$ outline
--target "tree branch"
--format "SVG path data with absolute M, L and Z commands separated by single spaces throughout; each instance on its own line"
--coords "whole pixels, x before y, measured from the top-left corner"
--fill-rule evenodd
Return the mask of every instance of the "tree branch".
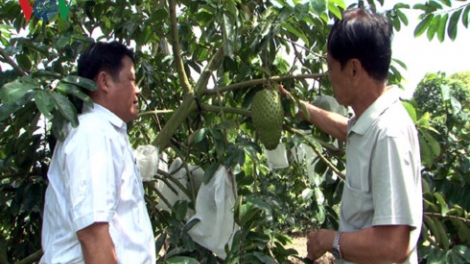
M 17 262 L 16 264 L 29 264 L 34 263 L 38 261 L 39 261 L 43 254 L 42 250 L 40 249 L 27 257 Z
M 4 58 L 6 63 L 12 66 L 14 70 L 18 72 L 21 76 L 26 76 L 27 74 L 27 72 L 25 71 L 14 62 L 8 55 L 4 49 L 0 47 L 0 55 Z
M 345 180 L 346 176 L 340 171 L 336 168 L 336 166 L 331 163 L 326 157 L 322 155 L 318 149 L 314 146 L 308 143 L 308 141 L 307 140 L 307 144 L 311 146 L 314 151 L 322 161 L 326 163 L 328 167 L 329 167 L 343 180 Z M 302 137 L 306 137 L 307 135 L 300 131 L 296 129 L 289 127 L 283 127 L 290 132 Z M 339 150 L 328 144 L 320 140 L 315 138 L 315 140 L 320 143 L 319 144 L 328 149 L 338 152 Z
M 222 111 L 225 113 L 230 113 L 251 117 L 251 112 L 248 110 L 237 108 L 223 107 L 219 106 L 215 106 L 207 104 L 202 104 L 201 107 L 204 110 L 210 112 L 218 112 Z
M 208 63 L 200 76 L 198 81 L 195 86 L 196 94 L 188 93 L 184 96 L 182 104 L 178 108 L 172 115 L 155 140 L 152 144 L 162 150 L 170 143 L 172 137 L 175 132 L 180 126 L 184 121 L 188 115 L 196 109 L 195 99 L 201 96 L 206 89 L 207 84 L 212 72 L 216 70 L 219 66 L 224 56 L 223 48 L 219 48 L 212 58 Z
M 169 3 L 170 14 L 171 28 L 170 32 L 172 40 L 172 46 L 174 59 L 180 82 L 182 86 L 184 93 L 191 93 L 191 86 L 187 77 L 184 67 L 183 61 L 181 55 L 181 50 L 179 42 L 178 30 L 177 26 L 176 7 L 176 0 L 170 0 Z
M 245 87 L 257 85 L 265 83 L 269 80 L 269 81 L 280 82 L 285 80 L 300 79 L 317 79 L 321 78 L 324 74 L 302 74 L 298 75 L 278 76 L 273 76 L 269 78 L 257 79 L 250 80 L 245 82 L 242 82 L 226 86 L 220 87 L 214 89 L 206 90 L 203 95 L 215 95 L 218 93 L 222 93 L 234 90 Z
M 441 213 L 429 212 L 424 212 L 424 215 L 433 216 L 443 218 L 456 219 L 466 223 L 470 222 L 470 219 L 469 219 L 462 217 L 451 215 L 442 215 Z

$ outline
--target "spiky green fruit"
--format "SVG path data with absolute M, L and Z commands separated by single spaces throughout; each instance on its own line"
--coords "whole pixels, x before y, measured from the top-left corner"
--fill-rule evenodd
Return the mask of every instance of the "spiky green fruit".
M 265 89 L 256 93 L 253 99 L 251 110 L 253 123 L 258 133 L 260 140 L 266 148 L 266 149 L 271 150 L 275 149 L 279 143 L 282 133 L 282 125 L 284 114 L 279 93 L 279 92 L 269 89 Z

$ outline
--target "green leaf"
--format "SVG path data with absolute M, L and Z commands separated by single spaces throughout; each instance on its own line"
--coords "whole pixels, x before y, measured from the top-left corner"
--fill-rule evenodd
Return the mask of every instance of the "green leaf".
M 449 210 L 449 208 L 443 196 L 439 193 L 435 192 L 434 195 L 434 196 L 436 199 L 441 208 L 441 215 L 444 216 L 446 215 Z
M 271 264 L 275 264 L 274 260 L 268 255 L 258 252 L 254 252 L 253 255 L 261 262 L 259 263 Z
M 432 251 L 431 252 L 427 259 L 427 264 L 441 264 L 446 263 L 446 255 L 444 251 L 437 249 Z
M 451 5 L 451 1 L 449 0 L 439 0 L 440 2 L 448 6 L 449 7 L 453 6 Z
M 409 4 L 401 3 L 397 3 L 394 7 L 394 9 L 406 9 L 410 9 L 410 5 Z M 398 11 L 400 10 L 396 10 Z
M 330 0 L 328 1 L 337 5 L 337 6 L 343 9 L 346 9 L 347 7 L 344 1 L 345 0 Z
M 69 83 L 64 83 L 62 82 L 57 85 L 56 90 L 60 91 L 63 93 L 69 94 L 74 96 L 80 99 L 87 105 L 92 108 L 93 106 L 93 102 L 90 97 L 86 94 L 77 86 Z
M 427 30 L 427 36 L 429 41 L 431 41 L 436 33 L 439 27 L 439 24 L 441 16 L 440 15 L 436 15 L 432 20 Z
M 407 17 L 401 10 L 397 9 L 396 12 L 400 20 L 407 26 L 408 26 L 409 22 Z
M 186 217 L 188 209 L 188 205 L 186 201 L 176 201 L 176 202 L 173 207 L 174 211 L 172 212 L 175 214 L 175 218 L 179 220 L 180 221 L 184 220 L 185 216 Z
M 294 15 L 297 20 L 300 21 L 306 16 L 308 15 L 309 9 L 309 2 L 306 2 L 302 4 L 296 4 L 294 8 Z
M 60 114 L 58 110 L 54 109 L 51 114 L 55 117 L 52 120 L 52 127 L 51 129 L 54 136 L 60 141 L 64 141 L 67 136 L 68 132 L 67 124 L 67 120 Z
M 320 205 L 324 203 L 325 199 L 324 195 L 320 187 L 315 187 L 314 192 L 315 190 L 315 196 L 317 203 L 318 204 Z
M 328 1 L 328 8 L 331 13 L 333 13 L 333 14 L 336 18 L 340 19 L 342 18 L 342 14 L 338 7 L 332 3 L 333 2 Z
M 281 24 L 283 28 L 284 28 L 291 33 L 302 40 L 307 46 L 309 45 L 309 41 L 307 37 L 302 30 L 302 29 L 293 24 L 289 22 L 284 22 Z
M 464 28 L 468 28 L 469 21 L 470 5 L 467 5 L 467 6 L 463 12 L 462 20 L 462 24 L 466 27 Z
M 232 37 L 234 33 L 233 28 L 234 30 L 235 25 L 231 22 L 230 15 L 231 14 L 225 13 L 223 15 L 223 44 L 224 52 L 225 56 L 230 57 L 233 55 L 234 48 L 233 45 L 233 39 Z
M 420 150 L 422 163 L 427 167 L 430 167 L 433 163 L 436 157 L 439 155 L 440 151 L 440 146 L 437 140 L 434 139 L 428 132 L 421 128 L 418 128 L 419 134 Z
M 460 102 L 453 96 L 451 96 L 450 99 L 450 103 L 452 110 L 453 115 L 457 115 L 462 110 L 462 106 Z
M 180 256 L 176 256 L 168 259 L 166 261 L 167 264 L 199 264 L 199 260 L 198 262 L 196 259 L 189 257 Z
M 61 81 L 66 83 L 70 83 L 86 89 L 90 91 L 95 91 L 97 88 L 96 84 L 93 80 L 86 78 L 78 76 L 73 75 L 69 75 L 62 79 Z
M 31 60 L 29 58 L 26 54 L 19 54 L 17 55 L 16 56 L 16 60 L 18 64 L 21 68 L 29 70 L 30 68 L 31 70 L 32 63 L 31 65 Z
M 72 127 L 77 127 L 79 123 L 78 120 L 76 108 L 74 106 L 66 97 L 57 92 L 52 92 L 52 96 L 53 100 L 55 103 L 55 108 L 58 109 L 62 116 L 71 123 Z
M 222 120 L 220 123 L 215 125 L 214 128 L 220 130 L 226 130 L 235 129 L 237 128 L 237 124 L 234 121 L 230 120 Z
M 417 118 L 416 111 L 413 105 L 407 102 L 405 102 L 403 101 L 402 103 L 405 108 L 410 116 L 414 124 L 418 123 L 417 122 Z
M 318 14 L 316 15 L 321 15 L 325 13 L 326 9 L 326 1 L 324 0 L 310 0 L 310 5 L 312 6 L 314 13 Z
M 36 86 L 31 83 L 22 81 L 18 79 L 14 81 L 6 84 L 1 88 L 0 89 L 0 98 L 3 102 L 4 103 L 12 103 L 18 100 L 24 96 L 27 92 L 36 88 Z
M 184 227 L 183 232 L 187 232 L 193 228 L 191 227 L 193 227 L 200 222 L 201 222 L 201 220 L 197 218 L 194 218 L 188 222 Z
M 54 117 L 51 113 L 50 111 L 52 111 L 54 104 L 53 106 L 52 99 L 50 93 L 50 92 L 42 90 L 38 90 L 34 96 L 34 100 L 36 105 L 41 112 L 46 118 L 50 120 Z
M 467 246 L 463 245 L 455 245 L 454 247 L 453 245 L 452 251 L 454 252 L 463 259 L 466 263 L 470 263 L 470 250 Z M 461 224 L 465 225 L 464 223 Z
M 428 14 L 416 27 L 414 31 L 414 36 L 417 37 L 421 36 L 429 26 L 434 16 L 433 14 Z
M 206 135 L 206 134 L 209 130 L 205 128 L 202 128 L 191 134 L 188 140 L 189 144 L 196 144 L 200 142 L 205 139 Z
M 447 12 L 441 19 L 439 23 L 438 32 L 437 31 L 439 41 L 442 42 L 444 41 L 445 36 L 445 32 L 448 19 L 449 16 Z
M 234 1 L 224 1 L 224 11 L 228 11 L 233 17 L 238 17 L 238 10 L 236 6 Z
M 440 86 L 441 92 L 441 96 L 443 101 L 447 101 L 450 100 L 451 94 L 450 88 L 446 85 L 442 85 Z
M 421 132 L 425 139 L 427 143 L 431 148 L 431 153 L 436 157 L 440 155 L 441 151 L 440 145 L 438 141 L 429 133 L 426 131 L 421 130 L 420 132 Z
M 310 188 L 308 188 L 303 190 L 301 196 L 302 196 L 302 200 L 304 201 L 308 201 L 314 194 L 314 190 Z
M 452 14 L 450 18 L 447 30 L 447 33 L 449 37 L 451 40 L 455 40 L 455 39 L 457 35 L 457 28 L 459 19 L 462 12 L 462 9 L 460 9 Z
M 24 96 L 15 101 L 10 103 L 6 103 L 0 104 L 0 122 L 6 119 L 11 116 L 10 115 L 14 113 L 33 98 L 36 91 L 34 91 L 36 90 L 30 91 L 23 95 Z
M 220 164 L 214 163 L 209 166 L 209 167 L 205 169 L 204 173 L 203 182 L 206 184 L 208 184 L 212 179 Z

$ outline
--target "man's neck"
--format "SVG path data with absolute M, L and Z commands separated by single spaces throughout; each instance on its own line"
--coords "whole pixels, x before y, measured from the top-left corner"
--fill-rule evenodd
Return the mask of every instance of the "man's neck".
M 387 91 L 386 83 L 382 82 L 378 82 L 372 79 L 368 79 L 364 84 L 360 86 L 362 88 L 358 91 L 358 95 L 356 100 L 351 106 L 353 110 L 357 120 L 381 95 Z

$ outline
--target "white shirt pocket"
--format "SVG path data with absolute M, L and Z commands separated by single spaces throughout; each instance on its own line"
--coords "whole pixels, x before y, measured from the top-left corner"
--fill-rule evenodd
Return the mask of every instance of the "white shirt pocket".
M 372 196 L 371 192 L 366 192 L 352 188 L 347 181 L 345 183 L 342 200 L 341 211 L 341 216 L 344 222 L 346 222 L 348 226 L 355 230 L 341 230 L 349 232 L 365 228 L 370 226 L 372 222 L 374 212 Z M 352 229 L 347 227 L 346 227 L 346 229 Z

